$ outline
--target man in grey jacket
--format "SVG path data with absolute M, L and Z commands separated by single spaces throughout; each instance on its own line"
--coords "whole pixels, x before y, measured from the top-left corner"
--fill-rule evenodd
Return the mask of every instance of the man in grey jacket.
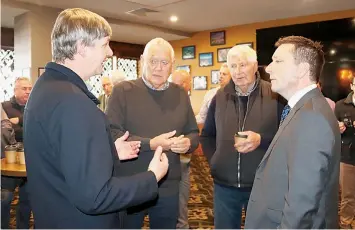
M 281 116 L 281 125 L 257 169 L 247 211 L 245 228 L 286 228 L 290 229 L 303 228 L 338 228 L 338 222 L 337 208 L 338 200 L 340 145 L 340 135 L 337 121 L 326 100 L 316 85 L 319 79 L 324 63 L 324 54 L 320 44 L 303 37 L 293 36 L 282 38 L 276 43 L 277 49 L 272 58 L 272 62 L 266 69 L 270 76 L 273 91 L 278 93 L 288 100 L 288 105 L 286 105 Z

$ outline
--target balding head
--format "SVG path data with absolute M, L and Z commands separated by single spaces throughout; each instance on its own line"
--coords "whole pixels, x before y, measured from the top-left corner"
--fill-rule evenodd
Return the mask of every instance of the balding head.
M 14 95 L 16 100 L 18 104 L 23 105 L 24 105 L 27 103 L 30 93 L 32 89 L 32 84 L 29 78 L 24 77 L 20 77 L 16 79 L 14 85 Z
M 183 70 L 177 70 L 173 72 L 172 77 L 172 82 L 183 87 L 186 92 L 189 92 L 191 89 L 191 80 L 192 80 L 190 75 L 187 71 Z

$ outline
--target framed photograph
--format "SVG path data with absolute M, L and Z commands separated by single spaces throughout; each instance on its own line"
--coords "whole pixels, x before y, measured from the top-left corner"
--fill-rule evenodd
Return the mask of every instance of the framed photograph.
M 196 90 L 207 90 L 207 76 L 197 76 L 193 77 L 193 89 Z
M 252 48 L 253 48 L 253 42 L 248 42 L 246 43 L 238 43 L 235 45 L 247 45 Z
M 182 47 L 182 59 L 184 60 L 191 59 L 195 59 L 195 50 L 196 52 L 195 46 L 184 46 L 186 47 Z
M 228 51 L 232 48 L 230 47 L 226 48 L 218 48 L 217 51 L 217 61 L 220 63 L 225 62 L 227 61 L 227 57 Z
M 211 46 L 220 45 L 224 45 L 226 42 L 225 35 L 225 31 L 217 31 L 215 32 L 210 32 L 210 44 Z
M 38 70 L 38 77 L 39 77 L 45 72 L 45 68 L 43 67 L 39 67 Z
M 211 70 L 211 83 L 212 85 L 219 84 L 219 77 L 220 75 L 219 70 Z
M 188 72 L 189 74 L 190 72 L 190 65 L 181 65 L 183 66 L 178 66 L 177 65 L 176 70 L 184 70 Z
M 208 52 L 210 53 L 200 53 L 199 56 L 199 65 L 200 67 L 213 66 L 213 52 Z

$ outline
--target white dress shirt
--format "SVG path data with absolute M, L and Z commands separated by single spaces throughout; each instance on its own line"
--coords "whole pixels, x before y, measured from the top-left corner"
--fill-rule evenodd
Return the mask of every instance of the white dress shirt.
M 292 109 L 296 104 L 305 94 L 314 89 L 318 87 L 317 86 L 316 84 L 311 84 L 313 85 L 310 85 L 298 91 L 289 99 L 288 104 L 291 108 Z
M 196 116 L 195 119 L 196 117 L 197 124 L 201 124 L 204 123 L 207 116 L 208 109 L 213 98 L 216 94 L 216 93 L 220 87 L 220 86 L 209 90 L 205 95 L 199 112 Z

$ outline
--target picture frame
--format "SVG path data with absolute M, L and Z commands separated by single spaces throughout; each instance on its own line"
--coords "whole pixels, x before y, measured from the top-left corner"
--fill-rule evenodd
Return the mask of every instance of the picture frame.
M 39 67 L 38 70 L 38 78 L 45 72 L 45 68 L 43 67 Z
M 184 60 L 195 59 L 196 52 L 196 48 L 193 44 L 192 46 L 188 46 L 182 47 L 182 59 Z
M 180 65 L 182 66 L 178 66 L 177 65 L 176 70 L 184 70 L 188 72 L 189 74 L 190 72 L 190 65 Z
M 207 53 L 200 53 L 199 56 L 199 66 L 202 67 L 213 66 L 213 52 L 209 52 Z
M 207 76 L 194 76 L 193 79 L 193 89 L 196 90 L 207 90 Z
M 211 70 L 211 79 L 210 77 L 211 81 L 211 85 L 215 85 L 219 84 L 219 77 L 220 73 L 219 70 Z
M 224 31 L 220 31 L 210 32 L 210 44 L 211 46 L 222 45 L 226 44 L 225 31 L 223 30 Z
M 247 45 L 253 49 L 254 49 L 253 44 L 253 42 L 247 42 L 243 43 L 238 43 L 235 45 Z
M 228 47 L 224 48 L 218 48 L 217 51 L 217 62 L 222 63 L 223 63 L 227 61 L 227 57 L 228 51 L 233 47 Z

